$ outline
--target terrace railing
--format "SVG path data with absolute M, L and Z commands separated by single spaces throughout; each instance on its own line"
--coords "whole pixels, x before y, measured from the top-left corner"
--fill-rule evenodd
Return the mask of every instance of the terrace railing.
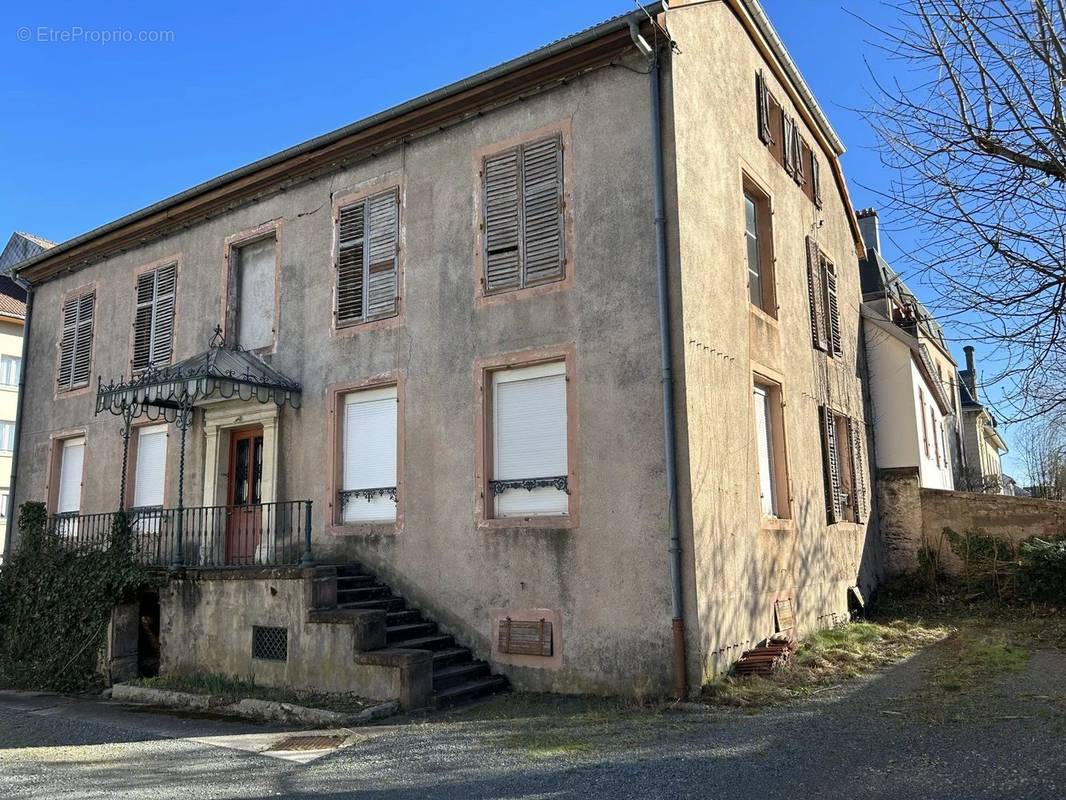
M 178 509 L 157 507 L 132 508 L 127 511 L 128 539 L 135 560 L 143 565 L 224 568 L 300 565 L 311 565 L 311 500 L 275 502 L 244 506 L 226 505 Z M 110 547 L 114 541 L 114 526 L 118 512 L 93 514 L 56 514 L 49 519 L 49 534 L 63 546 L 82 552 L 98 551 Z

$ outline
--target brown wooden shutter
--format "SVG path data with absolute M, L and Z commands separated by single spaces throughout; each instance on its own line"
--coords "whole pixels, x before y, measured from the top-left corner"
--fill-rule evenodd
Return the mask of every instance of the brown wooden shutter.
M 74 349 L 71 365 L 69 388 L 73 389 L 89 385 L 91 364 L 95 294 L 90 292 L 77 299 L 77 318 L 74 335 Z
M 62 312 L 62 329 L 60 341 L 60 352 L 59 365 L 57 373 L 57 386 L 61 389 L 70 389 L 73 366 L 77 328 L 78 298 L 70 298 L 64 304 Z
M 820 255 L 817 243 L 810 237 L 806 237 L 808 290 L 813 347 L 822 350 L 826 349 L 824 318 L 822 308 L 822 297 Z
M 810 154 L 811 178 L 813 200 L 817 208 L 822 208 L 823 202 L 821 189 L 820 168 L 820 163 L 816 154 L 812 149 Z
M 795 132 L 796 143 L 793 149 L 793 154 L 795 159 L 794 178 L 800 186 L 806 185 L 805 167 L 805 163 L 809 158 L 810 149 L 799 135 L 797 125 L 792 128 Z
M 834 416 L 831 410 L 825 406 L 819 406 L 819 418 L 823 451 L 823 463 L 826 505 L 828 522 L 833 523 L 838 522 L 842 516 L 839 465 Z
M 765 144 L 770 144 L 772 140 L 770 131 L 769 110 L 769 98 L 763 71 L 760 69 L 756 74 L 756 90 L 758 133 L 760 140 Z
M 338 213 L 338 246 L 336 302 L 335 314 L 337 324 L 342 325 L 362 320 L 364 312 L 365 213 L 366 203 L 361 202 L 340 209 Z
M 483 222 L 485 285 L 486 292 L 516 288 L 520 285 L 520 258 L 519 149 L 515 148 L 485 159 L 483 166 Z
M 837 280 L 833 266 L 824 263 L 823 271 L 827 304 L 825 311 L 828 317 L 830 340 L 833 354 L 838 355 L 842 354 L 842 341 L 837 292 Z
M 867 495 L 865 479 L 864 461 L 865 447 L 864 449 L 865 434 L 864 427 L 861 422 L 854 418 L 849 418 L 849 437 L 851 441 L 854 496 L 854 506 L 856 521 L 861 522 L 865 521 L 867 514 Z
M 397 271 L 399 205 L 398 189 L 373 196 L 367 201 L 368 257 L 366 318 L 373 318 L 395 314 L 398 288 Z
M 522 151 L 522 179 L 521 184 L 523 245 L 522 250 L 523 286 L 560 278 L 563 272 L 563 233 L 562 148 L 559 136 L 525 146 Z
M 172 353 L 177 265 L 169 265 L 138 276 L 136 288 L 133 345 L 131 366 L 134 373 L 150 366 L 160 366 L 170 362 Z
M 793 176 L 795 167 L 795 157 L 793 149 L 795 142 L 795 124 L 793 119 L 782 110 L 783 151 L 783 165 L 788 175 Z

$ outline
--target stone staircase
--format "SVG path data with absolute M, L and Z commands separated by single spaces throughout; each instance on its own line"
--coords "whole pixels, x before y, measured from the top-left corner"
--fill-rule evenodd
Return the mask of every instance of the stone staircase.
M 432 652 L 432 701 L 435 709 L 460 705 L 481 697 L 506 690 L 509 685 L 506 677 L 492 674 L 490 666 L 486 661 L 475 659 L 470 649 L 458 645 L 451 635 L 440 632 L 436 623 L 426 618 L 419 610 L 409 607 L 406 600 L 359 565 L 347 565 L 336 568 L 336 608 L 342 611 L 362 611 L 381 610 L 385 612 L 385 647 L 409 650 L 423 650 Z

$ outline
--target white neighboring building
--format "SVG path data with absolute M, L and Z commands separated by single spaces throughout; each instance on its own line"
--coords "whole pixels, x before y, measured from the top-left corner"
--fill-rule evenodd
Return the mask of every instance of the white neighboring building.
M 917 468 L 921 487 L 948 490 L 956 489 L 965 469 L 959 410 L 961 399 L 956 378 L 957 366 L 948 349 L 942 328 L 881 256 L 877 213 L 872 210 L 858 211 L 867 257 L 859 262 L 863 295 L 862 318 L 866 360 L 866 374 L 874 433 L 875 461 L 878 468 Z
M 9 518 L 9 514 L 16 513 L 11 507 L 10 498 L 11 474 L 15 444 L 19 386 L 21 371 L 24 326 L 26 321 L 26 293 L 10 276 L 11 269 L 19 263 L 51 247 L 55 244 L 27 233 L 15 232 L 0 254 L 0 564 L 4 558 Z

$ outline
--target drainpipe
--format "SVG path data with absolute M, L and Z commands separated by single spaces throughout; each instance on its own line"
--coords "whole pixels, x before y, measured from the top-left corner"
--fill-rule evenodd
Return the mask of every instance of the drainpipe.
M 15 282 L 27 292 L 26 304 L 17 399 L 12 462 L 9 484 L 9 495 L 6 508 L 7 522 L 2 557 L 4 564 L 9 560 L 17 523 L 15 516 L 15 498 L 21 434 L 23 423 L 23 409 L 26 391 L 25 387 L 27 372 L 31 319 L 34 296 L 33 287 L 21 278 L 14 277 Z
M 661 112 L 660 107 L 660 63 L 657 49 L 650 47 L 640 34 L 638 22 L 632 18 L 628 24 L 635 46 L 648 57 L 653 169 L 654 211 L 660 347 L 661 353 L 661 378 L 664 431 L 664 447 L 670 538 L 669 545 L 672 599 L 672 650 L 674 691 L 678 699 L 684 699 L 687 692 L 685 633 L 683 607 L 682 568 L 676 469 L 676 438 L 670 329 L 669 294 Z

